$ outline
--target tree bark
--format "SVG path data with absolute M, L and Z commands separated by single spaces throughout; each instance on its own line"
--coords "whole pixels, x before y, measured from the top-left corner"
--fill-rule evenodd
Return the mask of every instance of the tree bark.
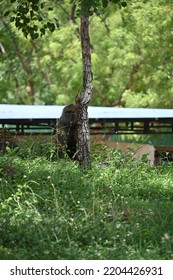
M 76 96 L 76 101 L 78 117 L 78 154 L 77 154 L 81 169 L 84 170 L 90 168 L 91 168 L 90 143 L 90 134 L 89 125 L 88 112 L 88 108 L 87 106 L 90 100 L 90 98 L 92 94 L 92 75 L 91 54 L 91 50 L 89 32 L 89 17 L 87 16 L 81 15 L 81 41 L 82 53 L 83 75 L 83 91 Z

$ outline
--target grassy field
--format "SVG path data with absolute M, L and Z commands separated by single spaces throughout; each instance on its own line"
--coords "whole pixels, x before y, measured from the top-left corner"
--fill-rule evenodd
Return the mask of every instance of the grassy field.
M 110 259 L 173 259 L 173 170 L 171 165 L 160 167 L 150 167 L 145 162 L 141 162 L 117 151 L 111 152 L 104 148 L 98 157 L 93 154 L 93 169 L 83 174 L 79 169 L 77 163 L 66 159 L 54 160 L 51 148 L 44 143 L 43 145 L 29 145 L 18 151 L 8 150 L 7 154 L 0 157 L 0 259 Z

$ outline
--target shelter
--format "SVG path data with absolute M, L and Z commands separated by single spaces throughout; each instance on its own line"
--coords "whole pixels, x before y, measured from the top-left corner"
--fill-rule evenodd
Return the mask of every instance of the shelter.
M 168 134 L 173 133 L 173 109 L 159 109 L 137 108 L 128 108 L 106 107 L 101 107 L 89 106 L 88 108 L 90 127 L 91 134 L 101 134 L 105 133 L 110 135 L 113 134 Z M 46 105 L 16 105 L 0 104 L 0 124 L 1 128 L 7 127 L 10 131 L 20 135 L 25 134 L 50 134 L 55 133 L 55 129 L 57 121 L 60 117 L 64 106 Z

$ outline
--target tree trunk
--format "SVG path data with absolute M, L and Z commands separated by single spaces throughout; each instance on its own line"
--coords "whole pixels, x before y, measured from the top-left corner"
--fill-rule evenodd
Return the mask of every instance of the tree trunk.
M 78 116 L 78 154 L 77 154 L 81 169 L 83 170 L 87 169 L 91 167 L 90 144 L 90 136 L 89 123 L 87 107 L 88 103 L 89 103 L 92 92 L 92 81 L 91 58 L 90 40 L 89 33 L 89 17 L 87 16 L 81 15 L 81 41 L 82 53 L 83 75 L 83 91 L 76 96 L 76 101 Z

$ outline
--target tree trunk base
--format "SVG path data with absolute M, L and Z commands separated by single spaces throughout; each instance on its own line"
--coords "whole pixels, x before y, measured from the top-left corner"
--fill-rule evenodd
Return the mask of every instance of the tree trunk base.
M 88 109 L 87 105 L 79 104 L 77 104 L 78 120 L 78 151 L 77 155 L 78 159 L 81 169 L 82 170 L 90 169 L 91 167 L 90 147 L 90 133 L 89 126 L 88 113 Z

